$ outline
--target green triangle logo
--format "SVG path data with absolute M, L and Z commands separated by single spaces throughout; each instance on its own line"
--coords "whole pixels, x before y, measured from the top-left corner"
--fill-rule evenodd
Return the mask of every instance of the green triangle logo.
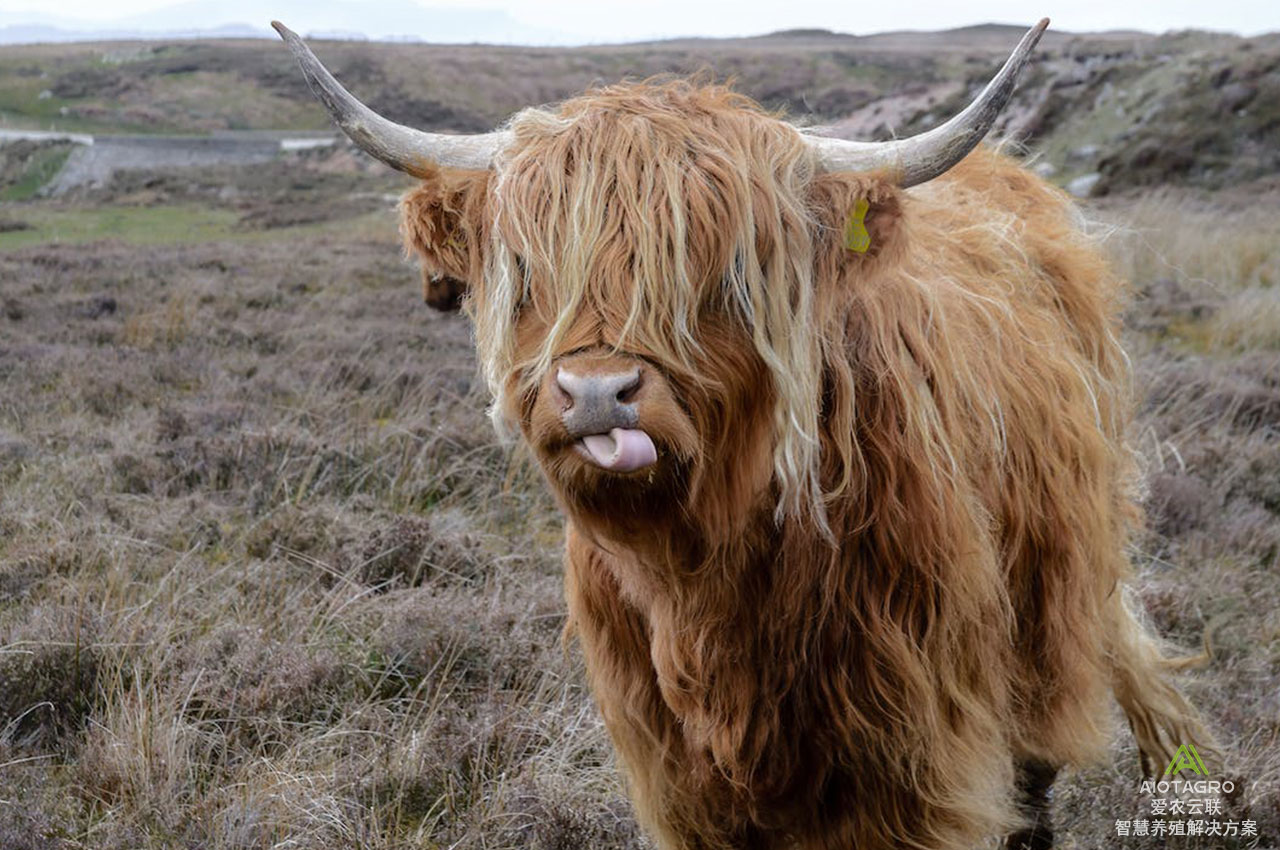
M 1182 769 L 1188 769 L 1193 773 L 1203 776 L 1209 776 L 1207 771 L 1193 744 L 1185 744 L 1180 746 L 1165 772 L 1166 775 L 1177 775 Z

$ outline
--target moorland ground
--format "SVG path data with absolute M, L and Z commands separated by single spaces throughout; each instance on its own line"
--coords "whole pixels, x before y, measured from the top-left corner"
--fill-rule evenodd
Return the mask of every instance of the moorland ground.
M 245 168 L 119 173 L 106 185 L 44 199 L 37 194 L 57 164 L 37 147 L 13 159 L 0 218 L 0 849 L 57 848 L 643 848 L 573 647 L 562 646 L 561 523 L 531 461 L 499 445 L 486 421 L 466 320 L 419 304 L 417 270 L 400 256 L 392 202 L 409 184 L 337 148 Z M 1136 595 L 1161 633 L 1190 653 L 1208 645 L 1208 660 L 1183 680 L 1227 745 L 1229 760 L 1210 769 L 1238 780 L 1227 814 L 1258 822 L 1259 840 L 1116 838 L 1114 822 L 1140 813 L 1137 760 L 1128 733 L 1117 726 L 1111 760 L 1061 778 L 1054 803 L 1063 847 L 1273 847 L 1280 843 L 1280 314 L 1280 234 L 1273 181 L 1227 184 L 1211 162 L 1169 188 L 1117 189 L 1085 210 L 1134 290 L 1124 329 L 1143 401 L 1130 439 L 1146 471 L 1148 530 L 1132 544 Z

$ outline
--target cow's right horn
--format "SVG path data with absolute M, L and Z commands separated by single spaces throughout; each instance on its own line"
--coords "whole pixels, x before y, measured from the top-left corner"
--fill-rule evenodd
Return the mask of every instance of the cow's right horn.
M 1049 18 L 1044 18 L 1028 31 L 995 77 L 968 107 L 945 123 L 931 130 L 906 138 L 884 142 L 861 142 L 815 135 L 807 136 L 806 140 L 816 154 L 818 168 L 825 171 L 867 171 L 889 169 L 897 172 L 899 185 L 907 187 L 923 183 L 944 173 L 967 155 L 985 136 L 1010 98 L 1018 75 L 1049 23 Z
M 417 176 L 423 176 L 434 165 L 480 170 L 491 168 L 495 155 L 509 142 L 510 133 L 502 131 L 473 135 L 452 135 L 423 132 L 388 120 L 367 107 L 347 91 L 320 62 L 298 35 L 276 20 L 272 24 L 298 62 L 313 92 L 324 105 L 340 128 L 363 150 L 396 169 Z

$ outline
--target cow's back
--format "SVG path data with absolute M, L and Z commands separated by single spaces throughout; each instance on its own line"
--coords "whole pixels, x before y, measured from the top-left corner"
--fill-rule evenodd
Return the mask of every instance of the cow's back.
M 987 508 L 1005 569 L 1015 623 L 1015 698 L 1023 718 L 1021 747 L 1029 754 L 1057 763 L 1086 759 L 1102 745 L 1108 682 L 1104 623 L 1108 599 L 1125 573 L 1124 543 L 1133 516 L 1133 459 L 1122 440 L 1130 417 L 1131 395 L 1127 361 L 1117 341 L 1123 286 L 1109 270 L 1096 239 L 1083 232 L 1083 218 L 1066 195 L 1003 156 L 979 150 L 941 179 L 913 191 L 910 239 L 926 261 L 913 272 L 934 286 L 934 328 L 946 328 L 958 367 L 948 383 L 951 427 L 968 433 L 953 444 L 969 449 L 959 468 L 973 477 Z

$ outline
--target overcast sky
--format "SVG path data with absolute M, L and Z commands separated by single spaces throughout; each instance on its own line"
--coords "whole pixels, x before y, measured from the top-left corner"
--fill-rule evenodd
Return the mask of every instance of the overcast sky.
M 1072 31 L 1135 29 L 1159 32 L 1172 29 L 1195 28 L 1232 31 L 1248 35 L 1280 30 L 1280 0 L 1161 0 L 1157 2 L 1125 2 L 1121 0 L 995 0 L 961 3 L 938 0 L 843 0 L 791 0 L 716 2 L 697 0 L 542 0 L 538 2 L 511 0 L 417 0 L 427 16 L 432 5 L 500 10 L 530 27 L 573 34 L 587 41 L 619 41 L 682 35 L 748 35 L 796 27 L 819 27 L 859 34 L 895 29 L 936 29 L 988 22 L 1028 24 L 1045 15 L 1052 17 L 1054 28 Z M 11 21 L 15 12 L 53 13 L 60 17 L 106 21 L 175 5 L 173 0 L 6 0 L 0 0 L 0 10 Z M 359 31 L 378 1 L 320 0 L 316 6 L 350 8 L 350 30 Z M 262 19 L 273 17 L 272 0 L 257 3 Z M 306 21 L 288 22 L 306 30 Z

